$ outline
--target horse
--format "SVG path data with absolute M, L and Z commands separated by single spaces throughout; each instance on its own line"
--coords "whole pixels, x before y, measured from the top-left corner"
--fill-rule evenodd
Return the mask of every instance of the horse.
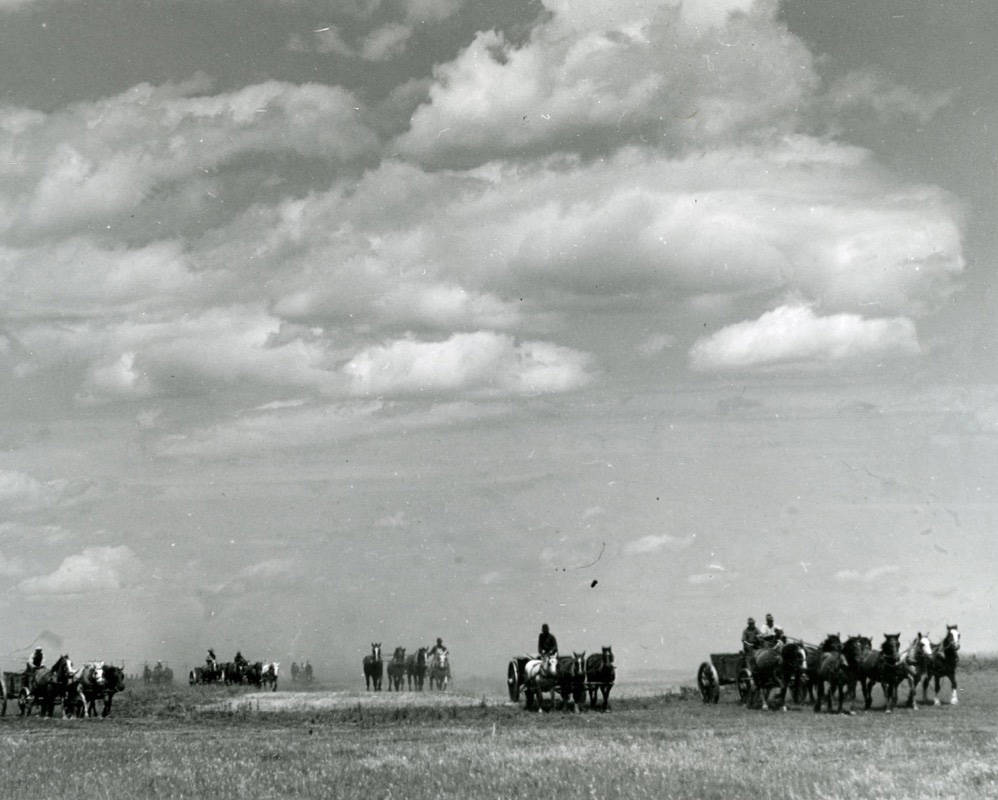
M 543 713 L 543 695 L 544 691 L 550 691 L 552 708 L 555 702 L 554 693 L 557 686 L 558 662 L 558 654 L 548 654 L 527 660 L 523 668 L 524 682 L 527 688 L 526 694 L 527 708 L 531 708 L 532 698 L 536 695 L 538 711 Z
M 92 705 L 89 698 L 98 694 L 102 694 L 105 683 L 104 668 L 104 661 L 86 663 L 74 671 L 63 701 L 64 716 L 68 717 L 75 716 L 79 717 L 95 715 L 95 711 L 91 714 Z
M 243 682 L 262 689 L 264 668 L 263 662 L 259 662 L 248 663 L 243 672 Z
M 869 709 L 872 702 L 872 689 L 875 684 L 881 684 L 885 698 L 885 712 L 890 713 L 897 705 L 897 685 L 909 677 L 908 668 L 901 660 L 900 633 L 892 634 L 885 633 L 883 642 L 879 651 L 873 651 L 864 663 L 864 672 L 866 676 L 864 683 L 865 708 Z
M 601 710 L 605 711 L 609 709 L 608 697 L 615 681 L 615 669 L 614 656 L 611 646 L 603 646 L 600 653 L 594 653 L 588 656 L 586 663 L 586 686 L 589 696 L 589 705 L 591 709 L 596 709 L 597 692 L 601 692 L 603 701 Z
M 220 667 L 225 685 L 238 684 L 242 682 L 242 672 L 238 664 L 234 662 L 222 662 Z
M 922 683 L 923 702 L 928 703 L 927 689 L 930 678 L 934 679 L 934 705 L 940 705 L 939 695 L 941 680 L 944 676 L 950 681 L 952 689 L 950 705 L 958 705 L 958 690 L 956 676 L 956 670 L 959 662 L 960 632 L 957 625 L 947 625 L 947 633 L 943 641 L 933 647 L 931 655 L 926 664 L 927 668 Z
M 419 647 L 416 653 L 410 653 L 406 658 L 405 671 L 409 690 L 423 691 L 424 682 L 427 670 L 426 647 Z
M 279 662 L 270 662 L 263 665 L 260 679 L 262 687 L 270 686 L 272 691 L 276 692 L 278 687 Z
M 931 643 L 927 635 L 918 632 L 916 636 L 906 650 L 900 655 L 897 676 L 898 686 L 902 681 L 908 684 L 909 693 L 906 707 L 913 710 L 917 710 L 916 696 L 918 683 L 928 671 L 928 665 L 932 655 L 932 648 Z
M 851 700 L 855 704 L 856 694 L 856 684 L 859 683 L 862 688 L 865 697 L 865 680 L 869 677 L 867 664 L 871 663 L 870 658 L 873 651 L 871 638 L 856 634 L 847 638 L 843 645 L 843 654 L 846 659 L 849 670 L 849 692 Z
M 41 714 L 52 717 L 56 700 L 64 697 L 74 672 L 73 666 L 68 654 L 62 654 L 51 668 L 40 667 L 34 670 L 28 678 L 27 685 L 22 691 L 24 703 L 20 713 L 29 716 L 33 705 L 39 705 Z
M 449 659 L 449 652 L 446 650 L 437 650 L 432 654 L 428 667 L 429 684 L 431 691 L 435 687 L 441 690 L 446 690 L 451 677 L 451 671 Z
M 789 685 L 800 682 L 800 676 L 806 669 L 806 654 L 802 646 L 797 643 L 785 642 L 779 639 L 771 639 L 750 653 L 749 666 L 752 674 L 753 692 L 749 704 L 753 703 L 756 695 L 761 695 L 761 710 L 768 710 L 769 693 L 774 689 L 780 689 L 779 705 L 783 711 L 787 711 L 786 696 Z
M 96 702 L 99 698 L 104 701 L 101 713 L 102 718 L 110 716 L 114 694 L 125 689 L 125 677 L 123 668 L 101 662 L 93 662 L 76 671 L 74 675 L 74 685 L 69 690 L 64 706 L 69 715 L 75 710 L 76 716 L 96 717 Z
M 389 691 L 402 691 L 404 688 L 406 663 L 405 648 L 400 646 L 395 648 L 392 658 L 387 667 L 388 685 Z
M 843 645 L 839 634 L 829 634 L 819 649 L 816 667 L 812 667 L 815 689 L 814 713 L 820 713 L 822 702 L 825 697 L 825 686 L 828 685 L 827 696 L 827 710 L 831 714 L 833 695 L 838 691 L 838 713 L 842 713 L 846 686 L 850 683 L 850 672 L 846 658 L 843 652 Z
M 586 664 L 586 652 L 578 653 L 573 651 L 572 656 L 560 656 L 557 661 L 556 678 L 557 687 L 562 699 L 562 708 L 570 707 L 576 711 L 585 698 Z
M 371 654 L 363 657 L 363 668 L 367 690 L 381 691 L 383 672 L 383 664 L 381 652 L 381 642 L 371 644 Z

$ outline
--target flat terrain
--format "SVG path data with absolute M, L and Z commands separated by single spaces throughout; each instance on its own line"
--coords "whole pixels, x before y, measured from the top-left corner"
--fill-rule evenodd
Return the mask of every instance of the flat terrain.
M 885 714 L 879 710 L 848 716 L 815 714 L 807 707 L 784 713 L 745 710 L 728 688 L 718 705 L 706 706 L 695 696 L 653 695 L 646 686 L 617 686 L 610 713 L 528 713 L 501 700 L 502 684 L 491 694 L 366 695 L 362 692 L 279 692 L 270 697 L 217 687 L 131 688 L 116 698 L 114 715 L 106 720 L 19 719 L 16 714 L 0 720 L 0 752 L 4 765 L 0 796 L 19 798 L 442 798 L 570 797 L 575 798 L 941 798 L 998 797 L 998 671 L 961 673 L 961 704 Z

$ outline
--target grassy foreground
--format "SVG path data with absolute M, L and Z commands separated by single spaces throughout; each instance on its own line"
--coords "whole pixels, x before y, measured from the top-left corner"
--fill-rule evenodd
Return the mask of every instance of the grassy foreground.
M 318 713 L 204 713 L 197 707 L 227 694 L 225 688 L 130 689 L 118 698 L 112 719 L 75 721 L 6 718 L 0 721 L 0 755 L 4 763 L 0 796 L 16 798 L 442 798 L 572 797 L 577 798 L 920 798 L 998 797 L 998 672 L 988 670 L 961 675 L 961 705 L 882 714 L 879 710 L 854 716 L 816 715 L 809 709 L 770 713 L 744 710 L 729 693 L 715 706 L 703 706 L 697 698 L 630 696 L 623 684 L 611 714 L 530 714 L 511 706 L 471 704 L 467 707 L 367 708 L 351 705 Z

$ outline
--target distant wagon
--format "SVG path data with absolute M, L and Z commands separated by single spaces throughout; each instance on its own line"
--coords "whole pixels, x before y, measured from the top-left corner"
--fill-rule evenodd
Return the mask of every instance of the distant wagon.
M 697 686 L 704 703 L 718 703 L 723 686 L 735 685 L 741 702 L 746 703 L 751 695 L 753 686 L 751 673 L 743 653 L 711 653 L 708 660 L 700 664 L 696 676 Z
M 0 701 L 0 716 L 5 715 L 7 710 L 7 698 L 16 699 L 20 713 L 24 714 L 27 703 L 28 690 L 24 682 L 24 673 L 4 671 L 2 674 L 2 679 L 3 697 Z

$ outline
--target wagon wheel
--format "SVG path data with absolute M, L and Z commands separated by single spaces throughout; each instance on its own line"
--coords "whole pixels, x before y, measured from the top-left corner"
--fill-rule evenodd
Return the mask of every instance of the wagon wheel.
M 0 700 L 0 716 L 5 716 L 7 709 L 7 695 L 6 688 L 0 685 L 0 695 L 2 695 L 2 700 Z
M 511 660 L 508 666 L 507 675 L 507 685 L 510 700 L 515 703 L 519 703 L 520 691 L 520 683 L 516 660 Z
M 717 703 L 720 695 L 720 681 L 716 670 L 710 662 L 703 662 L 699 667 L 696 678 L 699 691 L 702 699 L 704 703 Z
M 754 687 L 751 671 L 747 667 L 742 667 L 739 671 L 737 679 L 737 685 L 740 699 L 742 703 L 747 705 L 749 703 Z

